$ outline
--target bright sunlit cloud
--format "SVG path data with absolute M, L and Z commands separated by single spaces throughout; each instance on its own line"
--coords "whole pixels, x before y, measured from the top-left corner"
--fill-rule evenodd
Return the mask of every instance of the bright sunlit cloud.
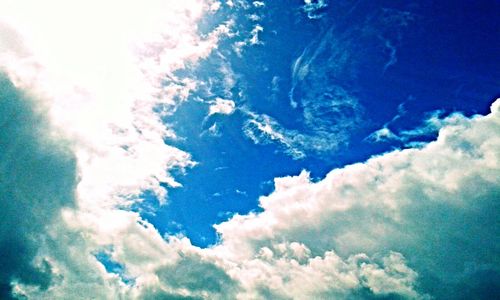
M 188 154 L 164 145 L 162 138 L 175 135 L 166 129 L 152 110 L 156 105 L 174 106 L 180 100 L 184 99 L 197 84 L 193 81 L 175 77 L 174 71 L 207 56 L 227 30 L 223 24 L 205 38 L 198 37 L 196 24 L 211 3 L 193 0 L 187 1 L 149 1 L 145 3 L 135 3 L 128 1 L 99 1 L 71 2 L 54 0 L 41 2 L 23 1 L 1 1 L 0 6 L 3 15 L 2 22 L 18 34 L 24 48 L 22 52 L 9 49 L 0 55 L 1 64 L 18 86 L 28 88 L 50 102 L 48 106 L 53 123 L 62 128 L 68 134 L 77 138 L 79 159 L 83 174 L 79 191 L 92 194 L 92 198 L 121 194 L 136 194 L 149 187 L 162 194 L 158 184 L 163 182 L 173 186 L 179 185 L 166 173 L 169 167 L 176 165 L 182 168 L 191 165 Z M 173 82 L 164 82 L 166 76 L 173 78 Z M 157 158 L 150 161 L 144 161 L 144 157 Z M 114 166 L 123 166 L 118 171 Z

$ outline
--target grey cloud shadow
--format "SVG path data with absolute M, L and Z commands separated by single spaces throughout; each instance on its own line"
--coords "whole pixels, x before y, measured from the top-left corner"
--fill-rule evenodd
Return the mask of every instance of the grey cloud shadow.
M 50 133 L 51 128 L 41 104 L 15 87 L 5 75 L 0 73 L 0 266 L 0 299 L 12 299 L 12 283 L 17 282 L 38 287 L 43 290 L 48 288 L 52 281 L 52 271 L 49 262 L 37 256 L 39 247 L 47 237 L 46 231 L 52 223 L 59 219 L 61 208 L 74 206 L 75 200 L 74 192 L 77 182 L 77 174 L 76 159 L 70 149 L 70 145 L 54 138 Z

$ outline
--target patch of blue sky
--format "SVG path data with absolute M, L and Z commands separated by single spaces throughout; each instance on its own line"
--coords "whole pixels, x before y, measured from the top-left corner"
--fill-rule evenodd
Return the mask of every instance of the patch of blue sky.
M 104 250 L 94 254 L 95 258 L 103 265 L 106 271 L 106 272 L 118 275 L 123 282 L 123 283 L 131 285 L 135 284 L 135 280 L 126 275 L 126 271 L 124 266 L 121 264 L 113 260 L 110 254 L 105 250 Z

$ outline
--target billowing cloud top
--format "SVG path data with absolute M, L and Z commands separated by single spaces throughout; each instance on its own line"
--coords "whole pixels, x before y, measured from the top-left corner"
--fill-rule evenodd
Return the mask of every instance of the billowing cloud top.
M 500 186 L 500 99 L 493 103 L 489 115 L 468 117 L 457 114 L 443 120 L 437 140 L 417 149 L 398 150 L 371 158 L 367 161 L 332 170 L 325 178 L 315 182 L 306 170 L 296 176 L 276 178 L 274 192 L 259 199 L 261 211 L 237 216 L 214 226 L 221 237 L 217 245 L 204 249 L 193 246 L 188 238 L 181 236 L 162 236 L 154 226 L 143 219 L 135 208 L 141 204 L 143 192 L 149 191 L 165 201 L 165 187 L 180 187 L 171 173 L 185 170 L 195 164 L 187 153 L 164 142 L 177 136 L 161 122 L 197 87 L 198 82 L 175 72 L 207 57 L 231 31 L 230 22 L 222 22 L 207 33 L 201 35 L 196 25 L 203 15 L 212 13 L 225 4 L 212 1 L 150 1 L 137 4 L 119 1 L 98 1 L 72 2 L 52 0 L 42 2 L 2 0 L 0 4 L 4 17 L 0 17 L 0 204 L 2 208 L 0 228 L 0 298 L 61 299 L 374 299 L 382 298 L 439 299 L 456 298 L 457 292 L 465 298 L 481 296 L 497 287 L 499 274 L 498 203 Z M 250 133 L 262 132 L 287 144 L 294 133 L 277 131 L 270 116 L 250 114 L 252 118 L 245 125 Z M 234 101 L 217 98 L 209 108 L 209 114 L 232 114 L 236 109 Z M 305 10 L 313 18 L 326 2 L 305 1 Z M 297 61 L 298 77 L 307 65 Z M 265 7 L 264 2 L 254 2 L 255 7 Z

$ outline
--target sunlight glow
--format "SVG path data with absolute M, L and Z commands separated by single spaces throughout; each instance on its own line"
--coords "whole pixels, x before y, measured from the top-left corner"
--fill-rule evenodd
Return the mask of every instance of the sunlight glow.
M 197 23 L 205 12 L 212 13 L 218 8 L 212 1 L 195 0 L 179 1 L 148 0 L 144 2 L 128 1 L 66 1 L 60 0 L 38 1 L 9 1 L 0 1 L 1 23 L 17 32 L 22 42 L 18 47 L 12 47 L 0 55 L 0 64 L 19 87 L 28 88 L 47 104 L 53 123 L 78 143 L 79 163 L 82 175 L 79 191 L 82 199 L 106 199 L 111 206 L 117 200 L 113 195 L 137 194 L 146 189 L 152 189 L 163 199 L 164 193 L 158 184 L 162 182 L 174 187 L 180 185 L 165 171 L 172 166 L 186 167 L 193 164 L 188 154 L 162 143 L 165 136 L 174 136 L 153 112 L 153 107 L 159 104 L 174 106 L 188 96 L 190 91 L 196 87 L 196 82 L 174 76 L 174 71 L 207 56 L 217 45 L 218 40 L 230 31 L 222 24 L 206 37 L 199 37 Z M 174 79 L 170 84 L 163 81 L 166 77 Z M 121 166 L 118 170 L 110 165 Z

